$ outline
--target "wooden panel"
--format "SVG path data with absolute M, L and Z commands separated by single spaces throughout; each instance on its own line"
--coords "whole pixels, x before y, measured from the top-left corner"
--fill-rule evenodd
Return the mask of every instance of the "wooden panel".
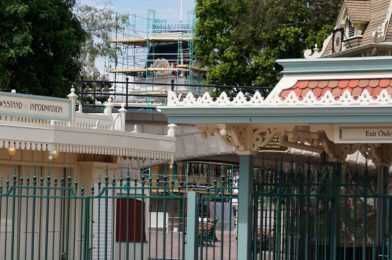
M 116 212 L 116 242 L 146 242 L 145 223 L 145 217 L 142 211 L 145 207 L 141 201 L 129 198 L 124 198 L 117 199 Z M 127 222 L 127 216 L 128 218 L 128 225 Z M 143 234 L 143 240 L 141 239 Z

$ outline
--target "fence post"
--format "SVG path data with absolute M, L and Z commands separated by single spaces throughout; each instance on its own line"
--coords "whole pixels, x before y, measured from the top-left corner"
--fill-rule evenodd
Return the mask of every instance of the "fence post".
M 252 206 L 253 184 L 254 180 L 253 171 L 253 155 L 240 155 L 239 176 L 240 180 L 239 185 L 239 194 L 238 205 L 239 209 L 238 216 L 238 252 L 237 259 L 251 259 L 251 249 L 252 221 Z
M 125 131 L 126 121 L 126 114 L 127 110 L 125 108 L 125 104 L 123 103 L 122 102 L 121 107 L 118 111 L 120 115 L 121 124 L 119 128 L 115 130 Z
M 198 196 L 197 192 L 189 192 L 187 198 L 188 201 L 187 206 L 187 233 L 186 237 L 187 241 L 186 248 L 186 258 L 184 259 L 191 260 L 197 260 L 198 258 L 198 243 L 197 239 L 198 225 Z
M 126 77 L 126 109 L 128 109 L 128 104 L 129 92 L 128 94 L 129 88 L 129 79 L 130 78 Z
M 73 88 L 71 88 L 71 93 L 68 95 L 67 96 L 71 102 L 71 119 L 70 126 L 74 127 L 75 125 L 75 111 L 76 101 L 78 96 L 75 93 L 75 89 Z
M 112 103 L 112 99 L 110 98 L 108 98 L 107 103 L 106 101 L 104 105 L 105 107 L 104 114 L 110 116 L 112 116 L 112 111 L 114 104 Z
M 172 79 L 171 82 L 171 91 L 174 92 L 174 79 Z
M 80 237 L 83 238 L 84 238 L 84 242 L 83 249 L 84 247 L 83 254 L 83 259 L 87 260 L 89 259 L 90 251 L 90 240 L 89 242 L 90 234 L 90 221 L 91 223 L 90 214 L 90 202 L 89 198 L 85 197 L 87 198 L 82 198 L 82 200 L 85 199 L 85 207 L 84 212 L 85 210 L 84 217 L 84 227 L 83 236 Z
M 377 247 L 381 248 L 382 246 L 385 227 L 385 217 L 386 215 L 382 212 L 384 212 L 386 203 L 384 202 L 385 200 L 383 196 L 386 195 L 385 185 L 385 181 L 386 181 L 385 177 L 388 172 L 388 170 L 386 166 L 382 165 L 378 167 L 377 172 L 377 180 L 376 193 L 379 197 L 376 200 L 376 228 L 375 233 L 376 241 L 376 247 Z
M 333 183 L 331 192 L 332 196 L 331 201 L 331 230 L 330 255 L 330 259 L 334 259 L 333 260 L 337 259 L 337 241 L 339 233 L 338 228 L 339 208 L 338 201 L 339 197 L 341 169 L 342 165 L 341 162 L 337 161 L 334 170 L 332 178 Z

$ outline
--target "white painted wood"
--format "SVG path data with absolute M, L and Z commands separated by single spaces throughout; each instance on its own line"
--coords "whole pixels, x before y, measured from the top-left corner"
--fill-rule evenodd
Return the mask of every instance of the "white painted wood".
M 169 222 L 168 213 L 160 212 L 151 212 L 150 215 L 151 222 L 147 224 L 151 224 L 149 228 L 153 228 L 160 229 L 166 228 L 167 231 Z M 166 223 L 166 226 L 164 226 L 164 223 Z
M 113 225 L 115 214 L 113 211 L 113 199 L 106 200 L 101 198 L 102 199 L 95 199 L 93 203 L 94 203 L 93 216 L 93 231 L 92 252 L 92 259 L 106 259 L 111 260 L 113 253 L 112 243 L 113 239 L 115 239 L 114 235 Z M 98 183 L 94 183 L 94 187 L 97 192 L 102 192 L 98 188 Z M 105 257 L 105 240 L 107 240 L 107 257 Z M 107 233 L 105 232 L 106 222 L 107 224 Z M 98 201 L 100 201 L 100 207 L 97 206 L 99 205 Z M 103 190 L 103 184 L 100 189 Z M 106 205 L 108 210 L 106 212 Z
M 28 127 L 17 124 L 0 124 L 0 131 L 2 135 L 0 138 L 0 148 L 6 148 L 10 146 L 26 147 L 26 149 L 37 150 L 48 150 L 49 143 L 53 145 L 54 149 L 60 152 L 69 152 L 111 155 L 155 159 L 169 160 L 175 152 L 175 138 L 168 136 L 160 136 L 148 134 L 123 132 L 103 131 L 92 129 L 62 127 L 54 126 Z

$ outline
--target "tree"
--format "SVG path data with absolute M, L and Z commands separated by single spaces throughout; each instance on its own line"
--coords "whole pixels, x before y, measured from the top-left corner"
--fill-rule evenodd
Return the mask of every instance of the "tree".
M 97 101 L 104 103 L 109 97 L 108 93 L 112 85 L 108 80 L 108 73 L 105 73 L 110 69 L 106 64 L 113 64 L 117 62 L 117 58 L 120 51 L 115 45 L 111 43 L 112 37 L 116 35 L 116 33 L 124 31 L 127 26 L 129 26 L 129 15 L 125 14 L 119 14 L 108 8 L 99 8 L 92 6 L 84 5 L 79 7 L 77 12 L 83 28 L 86 33 L 86 39 L 82 46 L 80 60 L 82 67 L 79 77 L 80 80 L 87 80 L 79 86 L 85 91 L 97 93 L 97 95 L 91 95 L 85 96 L 84 102 L 93 104 Z M 100 69 L 98 65 L 103 65 Z
M 198 0 L 196 6 L 196 14 L 197 18 L 195 42 L 197 59 L 209 69 L 207 79 L 210 83 L 240 85 L 261 85 L 265 87 L 273 87 L 279 79 L 281 68 L 275 61 L 279 58 L 297 58 L 302 57 L 304 49 L 313 47 L 315 43 L 321 44 L 323 40 L 332 29 L 333 25 L 341 0 L 317 0 L 312 1 L 290 0 Z
M 84 40 L 85 34 L 78 20 L 71 10 L 75 4 L 75 0 L 1 0 L 0 5 L 0 88 L 6 90 L 15 89 L 19 91 L 26 91 L 36 94 L 64 97 L 69 91 L 69 86 L 65 80 L 73 80 L 79 75 L 80 63 L 78 59 L 81 44 Z
M 112 37 L 118 32 L 123 31 L 127 25 L 128 27 L 129 15 L 125 14 L 119 14 L 108 8 L 99 8 L 86 5 L 78 7 L 78 16 L 83 28 L 86 33 L 86 40 L 83 44 L 80 60 L 82 65 L 82 69 L 80 77 L 81 79 L 98 80 L 107 80 L 107 75 L 102 73 L 98 67 L 97 69 L 97 61 L 99 58 L 106 59 L 110 64 L 117 62 L 117 56 L 119 52 L 119 49 L 111 43 Z M 105 66 L 105 71 L 109 68 Z

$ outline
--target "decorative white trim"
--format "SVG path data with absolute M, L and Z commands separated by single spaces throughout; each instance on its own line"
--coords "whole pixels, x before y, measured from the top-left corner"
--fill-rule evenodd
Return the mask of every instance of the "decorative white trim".
M 232 99 L 223 91 L 217 99 L 212 98 L 209 93 L 205 93 L 202 97 L 195 98 L 192 93 L 188 93 L 185 99 L 181 100 L 181 96 L 177 97 L 174 92 L 169 91 L 168 96 L 168 107 L 198 107 L 202 106 L 211 107 L 256 107 L 266 105 L 275 106 L 298 105 L 302 105 L 306 106 L 311 105 L 323 106 L 344 105 L 372 105 L 374 106 L 381 105 L 379 106 L 392 105 L 392 97 L 385 89 L 381 91 L 379 95 L 375 98 L 365 89 L 358 98 L 354 98 L 348 90 L 345 90 L 341 96 L 336 99 L 330 91 L 328 91 L 318 99 L 314 95 L 312 91 L 310 91 L 302 98 L 298 97 L 294 91 L 291 91 L 285 99 L 276 94 L 271 95 L 264 99 L 258 91 L 252 97 L 247 99 L 243 93 L 239 92 L 236 97 Z
M 390 23 L 390 19 L 392 14 L 392 2 L 389 3 L 388 12 L 387 10 L 386 16 L 382 24 L 377 29 L 377 30 L 372 33 L 373 41 L 376 43 L 384 42 L 386 38 L 386 36 L 388 32 L 388 28 Z
M 222 92 L 218 98 L 213 98 L 207 91 L 200 97 L 194 97 L 190 91 L 183 100 L 181 99 L 182 95 L 177 96 L 175 92 L 169 91 L 168 94 L 168 106 L 218 106 L 216 105 L 223 106 L 242 106 L 246 105 L 255 106 L 263 104 L 265 101 L 261 94 L 258 91 L 249 99 L 241 92 L 238 93 L 235 98 L 231 99 L 225 92 Z
M 352 96 L 350 91 L 349 90 L 345 90 L 340 97 L 340 102 L 345 105 L 348 105 L 355 102 L 355 100 Z
M 332 34 L 331 34 L 324 40 L 321 51 L 319 49 L 316 43 L 314 50 L 308 49 L 304 51 L 304 55 L 305 59 L 313 59 L 320 58 L 324 53 L 328 45 L 328 44 L 332 38 Z
M 375 164 L 382 164 L 389 165 L 392 158 L 392 145 L 390 144 L 350 143 L 335 143 L 328 138 L 325 131 L 321 130 L 313 131 L 307 126 L 297 126 L 291 131 L 286 131 L 280 135 L 280 144 L 287 147 L 299 149 L 317 153 L 325 152 L 328 155 L 326 159 L 332 162 L 339 160 L 343 162 L 347 160 L 348 155 L 352 154 L 358 151 L 363 157 L 371 160 Z
M 312 105 L 316 104 L 316 100 L 317 101 L 315 96 L 314 95 L 312 91 L 309 91 L 305 96 L 303 99 L 303 102 L 307 104 Z
M 219 124 L 217 125 L 198 125 L 197 127 L 199 128 L 201 137 L 206 139 L 209 135 L 212 136 L 220 136 L 224 142 L 234 148 L 234 149 L 238 154 L 245 153 L 256 153 L 263 149 L 264 146 L 268 144 L 274 137 L 279 135 L 280 129 L 276 128 L 265 127 L 254 125 Z
M 377 103 L 384 104 L 388 104 L 386 103 L 390 102 L 391 97 L 390 96 L 388 92 L 384 89 L 383 89 L 378 96 L 376 100 Z
M 290 105 L 294 105 L 299 103 L 299 100 L 295 92 L 293 91 L 292 91 L 288 94 L 287 98 L 284 99 L 282 103 L 285 104 Z
M 319 102 L 315 102 L 316 104 L 327 105 L 327 106 L 332 105 L 336 102 L 336 100 L 332 93 L 328 90 L 320 99 Z
M 173 154 L 172 152 L 147 151 L 138 149 L 113 147 L 93 146 L 89 145 L 71 144 L 54 144 L 48 143 L 23 141 L 11 140 L 0 140 L 0 148 L 14 147 L 17 149 L 25 150 L 42 151 L 51 151 L 55 150 L 59 152 L 71 153 L 94 154 L 120 156 L 143 159 L 162 160 L 172 160 Z

